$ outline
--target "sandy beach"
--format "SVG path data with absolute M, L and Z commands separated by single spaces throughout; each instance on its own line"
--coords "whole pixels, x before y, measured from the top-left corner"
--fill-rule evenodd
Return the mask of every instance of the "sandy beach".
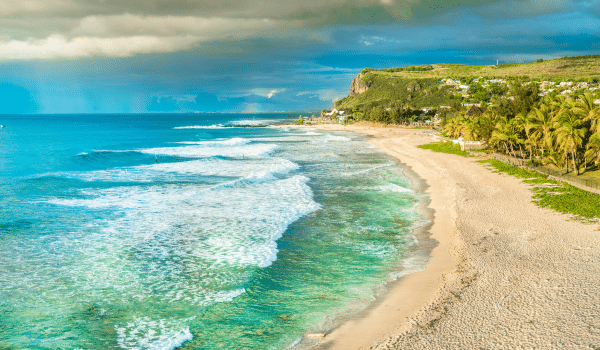
M 435 141 L 428 130 L 421 130 L 385 127 L 328 125 L 315 126 L 323 130 L 338 130 L 362 133 L 373 136 L 372 143 L 394 157 L 410 172 L 416 174 L 423 183 L 432 222 L 426 229 L 437 245 L 425 270 L 407 275 L 389 284 L 386 292 L 366 310 L 326 334 L 316 349 L 600 349 L 600 283 L 596 280 L 600 274 L 600 235 L 598 224 L 584 224 L 548 209 L 542 209 L 533 204 L 528 186 L 514 177 L 493 172 L 474 159 L 420 149 L 416 145 Z

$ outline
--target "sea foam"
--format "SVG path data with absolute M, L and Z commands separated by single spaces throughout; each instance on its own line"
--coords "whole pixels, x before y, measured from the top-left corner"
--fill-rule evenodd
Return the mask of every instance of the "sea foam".
M 388 167 L 395 165 L 394 163 L 390 162 L 388 163 L 382 164 L 377 166 L 354 172 L 350 173 L 345 173 L 341 175 L 345 176 L 352 176 L 361 175 L 381 168 Z
M 297 164 L 284 158 L 262 158 L 248 159 L 243 161 L 214 158 L 205 158 L 181 162 L 169 163 L 163 163 L 108 169 L 104 170 L 71 172 L 59 172 L 43 174 L 36 177 L 41 178 L 50 176 L 76 179 L 89 182 L 101 181 L 112 182 L 143 182 L 166 181 L 176 181 L 191 182 L 198 181 L 198 176 L 238 177 L 251 179 L 259 176 L 266 178 L 270 175 L 284 175 L 301 167 Z
M 115 330 L 117 334 L 117 342 L 120 348 L 125 349 L 132 349 L 139 350 L 143 349 L 154 350 L 169 350 L 174 349 L 182 345 L 185 341 L 189 341 L 194 338 L 187 327 L 181 325 L 193 320 L 193 318 L 182 320 L 170 320 L 166 319 L 152 320 L 148 317 L 141 317 L 143 318 L 134 317 L 134 320 L 122 326 L 115 326 Z
M 315 202 L 306 177 L 297 175 L 288 178 L 265 181 L 249 178 L 231 186 L 199 186 L 195 184 L 167 184 L 152 186 L 124 186 L 105 189 L 87 189 L 79 191 L 83 199 L 50 199 L 51 204 L 86 208 L 94 210 L 110 210 L 114 212 L 113 219 L 103 222 L 93 234 L 86 234 L 84 266 L 95 266 L 94 273 L 89 277 L 98 282 L 98 291 L 109 280 L 119 292 L 114 298 L 126 297 L 144 300 L 156 294 L 161 295 L 165 302 L 183 301 L 199 305 L 206 305 L 230 298 L 232 294 L 218 294 L 222 291 L 240 291 L 236 287 L 244 282 L 245 275 L 232 274 L 231 268 L 245 269 L 266 267 L 277 259 L 277 241 L 292 222 L 319 209 L 320 205 Z M 129 256 L 114 264 L 114 256 Z M 137 261 L 152 261 L 150 265 L 139 266 Z M 139 270 L 147 272 L 140 276 Z M 89 280 L 80 282 L 90 284 Z
M 224 125 L 220 124 L 217 124 L 213 125 L 208 125 L 210 126 L 202 125 L 183 126 L 177 127 L 172 128 L 174 129 L 222 129 L 226 128 Z
M 386 192 L 390 192 L 407 193 L 411 193 L 414 192 L 413 190 L 399 186 L 395 184 L 391 184 L 390 182 L 390 184 L 377 187 L 382 191 Z
M 177 142 L 181 144 L 196 145 L 200 145 L 208 147 L 224 147 L 239 146 L 248 144 L 252 142 L 252 140 L 243 138 L 230 138 L 230 139 L 210 141 L 189 141 Z
M 146 149 L 142 149 L 138 151 L 147 154 L 153 154 L 191 158 L 217 157 L 217 156 L 234 158 L 251 157 L 266 157 L 276 149 L 279 147 L 275 144 L 252 144 L 238 145 L 223 147 L 225 145 L 212 145 L 196 144 L 198 145 L 193 145 L 177 147 L 163 147 Z

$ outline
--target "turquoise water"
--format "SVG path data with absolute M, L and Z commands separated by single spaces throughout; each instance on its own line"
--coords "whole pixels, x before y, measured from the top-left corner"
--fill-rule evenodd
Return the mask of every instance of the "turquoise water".
M 416 240 L 412 231 L 423 220 L 414 213 L 418 197 L 402 169 L 360 135 L 294 128 L 232 127 L 238 125 L 275 124 L 297 115 L 122 115 L 0 116 L 0 189 L 0 349 L 263 349 L 306 348 L 313 344 L 302 334 L 325 331 L 368 304 L 380 292 L 385 282 L 411 268 L 406 259 Z

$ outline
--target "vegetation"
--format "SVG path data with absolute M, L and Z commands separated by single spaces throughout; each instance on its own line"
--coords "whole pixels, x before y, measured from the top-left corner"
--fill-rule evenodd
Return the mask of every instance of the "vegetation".
M 431 143 L 417 146 L 418 148 L 427 149 L 437 152 L 453 154 L 461 155 L 462 156 L 467 157 L 468 153 L 460 149 L 460 145 L 456 144 L 456 145 L 451 142 L 439 142 Z
M 546 175 L 505 164 L 496 160 L 485 160 L 479 162 L 489 164 L 498 171 L 519 177 L 524 179 L 524 182 L 529 183 L 532 187 L 534 202 L 541 207 L 552 209 L 562 213 L 575 215 L 577 219 L 589 222 L 595 222 L 600 216 L 600 195 L 591 193 L 572 186 L 568 184 L 548 179 Z
M 520 114 L 527 114 L 540 103 L 540 96 L 552 92 L 574 98 L 589 91 L 589 84 L 598 84 L 600 80 L 600 56 L 582 56 L 578 57 L 566 57 L 549 60 L 539 59 L 535 62 L 519 64 L 515 63 L 485 66 L 475 66 L 455 64 L 444 64 L 422 65 L 384 69 L 375 69 L 365 68 L 361 73 L 360 84 L 367 88 L 366 92 L 351 95 L 336 102 L 334 108 L 347 111 L 353 115 L 354 119 L 397 124 L 424 123 L 429 120 L 439 119 L 442 127 L 451 119 L 463 116 L 469 104 L 493 105 L 497 115 L 506 116 L 508 121 Z
M 445 126 L 444 131 L 449 137 L 463 137 L 470 140 L 483 140 L 493 149 L 511 156 L 526 159 L 533 163 L 549 164 L 563 170 L 567 174 L 570 168 L 574 175 L 578 175 L 590 168 L 597 168 L 600 161 L 600 106 L 595 104 L 598 96 L 591 93 L 586 93 L 573 98 L 550 94 L 543 99 L 519 100 L 515 99 L 510 106 L 500 104 L 491 107 L 485 114 L 473 117 L 462 115 L 449 121 Z
M 534 62 L 526 63 L 515 63 L 494 65 L 497 62 L 489 62 L 492 64 L 479 66 L 455 64 L 439 64 L 415 66 L 379 70 L 366 68 L 363 72 L 372 72 L 380 74 L 389 74 L 391 70 L 393 74 L 409 79 L 417 79 L 447 77 L 455 80 L 484 78 L 489 79 L 508 79 L 520 77 L 529 80 L 574 81 L 578 82 L 585 81 L 591 83 L 597 83 L 600 75 L 600 55 L 591 55 L 589 56 L 565 57 L 547 60 L 539 59 Z
M 600 169 L 600 106 L 595 103 L 600 97 L 600 56 L 581 56 L 547 60 L 539 59 L 535 62 L 519 64 L 514 63 L 489 66 L 474 66 L 451 64 L 437 64 L 385 69 L 363 69 L 358 84 L 362 93 L 351 95 L 337 102 L 333 107 L 349 112 L 354 120 L 379 122 L 387 124 L 413 124 L 420 126 L 429 121 L 437 123 L 448 137 L 484 142 L 491 150 L 527 160 L 532 163 L 546 165 L 577 176 L 590 169 Z
M 375 113 L 380 115 L 385 111 L 395 110 L 408 111 L 416 111 L 423 107 L 438 105 L 449 104 L 454 96 L 448 92 L 452 89 L 450 86 L 440 88 L 442 81 L 438 78 L 414 79 L 404 79 L 403 77 L 377 71 L 369 71 L 361 77 L 362 83 L 369 87 L 366 92 L 353 96 L 348 96 L 335 103 L 335 108 L 339 109 L 366 112 L 370 112 L 376 108 L 381 109 Z

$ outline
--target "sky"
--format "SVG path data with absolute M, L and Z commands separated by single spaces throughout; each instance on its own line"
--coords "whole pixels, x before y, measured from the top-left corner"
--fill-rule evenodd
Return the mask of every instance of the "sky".
M 351 80 L 364 68 L 385 68 L 434 63 L 489 64 L 523 62 L 567 56 L 600 54 L 600 0 L 243 0 L 0 0 L 0 114 L 115 113 L 156 113 L 312 111 L 330 108 L 333 102 L 347 95 Z

